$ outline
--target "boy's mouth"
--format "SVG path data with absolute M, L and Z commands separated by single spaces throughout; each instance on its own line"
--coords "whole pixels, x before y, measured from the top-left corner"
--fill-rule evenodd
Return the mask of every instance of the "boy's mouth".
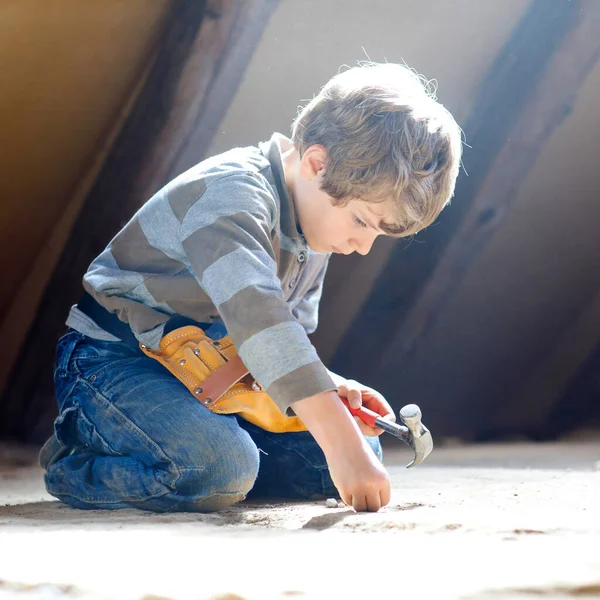
M 351 254 L 351 252 L 345 252 L 341 250 L 334 246 L 332 246 L 332 252 L 334 253 L 346 255 Z

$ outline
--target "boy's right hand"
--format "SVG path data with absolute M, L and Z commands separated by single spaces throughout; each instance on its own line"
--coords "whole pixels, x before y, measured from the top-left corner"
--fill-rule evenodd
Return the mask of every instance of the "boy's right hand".
M 292 408 L 315 438 L 325 454 L 332 479 L 343 501 L 357 511 L 377 511 L 390 502 L 391 487 L 388 474 L 367 443 L 354 419 L 335 392 L 326 392 L 293 403 Z
M 390 500 L 391 488 L 389 477 L 385 469 L 365 441 L 364 447 L 357 452 L 353 452 L 348 448 L 342 448 L 340 452 L 327 457 L 331 477 L 343 501 L 357 511 L 364 511 L 375 512 L 388 504 Z

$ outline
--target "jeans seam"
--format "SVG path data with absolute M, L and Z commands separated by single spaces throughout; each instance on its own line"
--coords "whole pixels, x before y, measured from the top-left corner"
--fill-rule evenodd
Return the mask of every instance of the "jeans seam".
M 325 458 L 325 466 L 314 466 L 308 459 L 305 454 L 296 448 L 291 448 L 287 447 L 283 444 L 279 443 L 273 435 L 273 437 L 269 436 L 269 440 L 274 444 L 286 451 L 293 452 L 302 458 L 302 459 L 307 465 L 316 470 L 321 472 L 325 471 L 329 469 L 328 465 Z M 317 443 L 315 439 L 315 445 Z
M 80 367 L 80 360 L 84 361 L 87 359 L 91 359 L 99 361 L 103 358 L 96 355 L 78 355 L 71 358 L 70 364 L 79 378 L 89 382 L 89 377 L 85 376 L 83 371 Z M 92 372 L 92 376 L 97 377 L 103 373 L 106 369 L 109 369 L 113 366 L 104 362 L 98 365 L 98 367 L 94 369 L 89 368 Z M 137 360 L 140 357 L 134 356 L 121 357 L 118 359 L 121 366 L 127 361 Z
M 181 472 L 175 461 L 169 456 L 165 452 L 161 447 L 140 428 L 134 423 L 117 407 L 103 394 L 82 377 L 78 377 L 78 380 L 96 396 L 112 407 L 116 414 L 123 424 L 132 434 L 140 439 L 147 444 L 150 451 L 155 458 L 162 460 L 166 459 L 176 473 L 176 477 L 172 480 L 171 484 L 175 487 L 175 483 L 181 478 Z
M 66 337 L 71 335 L 77 339 L 69 342 L 67 346 L 63 351 L 64 353 L 60 358 L 55 367 L 54 372 L 63 378 L 68 376 L 69 367 L 71 364 L 73 355 L 76 347 L 83 338 L 83 334 L 76 332 L 68 332 L 59 340 L 59 344 L 63 342 Z
M 178 466 L 180 467 L 177 467 L 179 472 L 185 472 L 192 471 L 203 472 L 207 471 L 205 466 L 199 467 L 184 467 Z

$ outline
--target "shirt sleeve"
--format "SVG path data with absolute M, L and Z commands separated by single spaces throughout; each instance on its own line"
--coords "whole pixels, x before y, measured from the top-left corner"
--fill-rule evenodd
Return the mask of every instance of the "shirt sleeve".
M 189 208 L 182 222 L 182 245 L 199 283 L 216 307 L 240 356 L 251 373 L 275 401 L 284 414 L 293 414 L 289 407 L 292 402 L 335 388 L 333 381 L 307 336 L 305 329 L 298 320 L 285 300 L 277 272 L 277 263 L 272 241 L 278 212 L 275 200 L 261 181 L 250 174 L 229 174 L 208 185 L 202 197 Z

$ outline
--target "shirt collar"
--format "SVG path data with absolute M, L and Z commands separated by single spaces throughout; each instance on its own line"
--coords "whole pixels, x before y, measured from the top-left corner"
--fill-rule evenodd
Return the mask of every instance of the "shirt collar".
M 282 232 L 289 237 L 296 238 L 306 246 L 306 242 L 297 221 L 297 217 L 293 200 L 289 193 L 286 183 L 285 178 L 282 156 L 282 147 L 286 150 L 292 146 L 293 142 L 288 138 L 279 133 L 274 133 L 269 141 L 258 144 L 262 153 L 268 160 L 271 166 L 273 177 L 280 200 L 280 220 Z

